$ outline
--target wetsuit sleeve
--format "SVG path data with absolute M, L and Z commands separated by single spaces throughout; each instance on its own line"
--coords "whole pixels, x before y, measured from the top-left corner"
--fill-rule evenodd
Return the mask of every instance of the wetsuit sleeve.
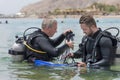
M 37 43 L 43 51 L 47 52 L 48 54 L 49 55 L 53 57 L 56 57 L 63 53 L 68 47 L 68 46 L 69 45 L 65 44 L 57 48 L 52 45 L 53 44 L 49 42 L 51 41 L 47 40 L 49 39 L 43 38 L 38 37 L 37 39 L 36 37 L 36 41 Z
M 111 52 L 112 48 L 112 43 L 111 39 L 106 37 L 102 37 L 99 44 L 100 45 L 100 49 L 102 58 L 101 60 L 91 65 L 107 66 L 110 65 L 110 57 L 112 50 Z
M 72 54 L 74 54 L 74 58 L 81 58 L 82 54 L 81 49 L 78 49 L 77 51 Z
M 81 58 L 83 55 L 85 47 L 85 40 L 87 40 L 87 37 L 85 36 L 83 36 L 82 41 L 79 45 L 79 49 L 78 50 L 74 52 L 74 58 Z
M 79 45 L 79 49 L 75 52 L 74 53 L 74 58 L 81 58 L 83 54 L 83 49 L 84 51 L 83 46 L 83 44 L 81 42 Z
M 54 39 L 52 39 L 52 42 L 54 46 L 55 47 L 59 45 L 61 44 L 59 43 L 63 43 L 62 42 L 65 38 L 65 37 L 62 33 L 61 35 Z

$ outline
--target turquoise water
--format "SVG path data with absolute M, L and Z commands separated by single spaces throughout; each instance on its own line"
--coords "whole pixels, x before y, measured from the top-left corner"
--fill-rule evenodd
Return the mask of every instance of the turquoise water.
M 86 70 L 82 68 L 70 67 L 49 67 L 36 67 L 31 64 L 27 64 L 26 62 L 18 63 L 14 63 L 11 61 L 11 57 L 8 53 L 8 49 L 10 49 L 13 44 L 15 40 L 15 36 L 18 35 L 22 36 L 22 34 L 24 31 L 26 29 L 30 27 L 41 27 L 40 25 L 42 21 L 41 19 L 0 19 L 0 22 L 1 20 L 2 24 L 0 24 L 0 62 L 0 78 L 3 80 L 120 80 L 120 63 L 117 65 L 112 67 L 113 70 L 112 71 L 98 70 L 90 70 L 88 69 Z M 78 45 L 81 41 L 81 39 L 83 35 L 82 31 L 79 26 L 78 21 L 79 23 L 79 19 L 76 19 L 69 18 L 65 19 L 57 19 L 58 23 L 58 28 L 57 33 L 53 36 L 55 37 L 65 30 L 66 29 L 71 28 L 75 34 L 75 47 L 73 52 L 78 49 Z M 118 27 L 120 30 L 120 19 L 118 18 L 96 18 L 97 24 L 100 28 L 105 29 L 111 27 Z M 4 24 L 5 20 L 8 20 L 8 24 Z M 110 31 L 114 34 L 117 32 L 115 31 Z M 63 21 L 63 23 L 60 22 Z

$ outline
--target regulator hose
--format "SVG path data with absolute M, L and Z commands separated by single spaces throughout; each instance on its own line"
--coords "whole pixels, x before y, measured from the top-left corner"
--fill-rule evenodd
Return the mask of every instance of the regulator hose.
M 104 30 L 105 31 L 109 31 L 107 30 L 113 29 L 117 30 L 117 34 L 114 36 L 117 37 L 118 36 L 120 32 L 119 28 L 115 27 L 111 27 Z
M 26 41 L 28 39 L 26 39 L 28 35 L 29 35 L 31 34 L 26 34 L 27 31 L 31 29 L 35 29 L 40 30 L 40 28 L 35 27 L 32 27 L 28 28 L 24 31 L 23 36 L 23 40 L 24 42 L 23 43 L 28 49 L 37 53 L 41 53 L 39 54 L 43 53 L 47 53 L 46 52 L 38 50 L 35 49 L 28 45 Z
M 40 30 L 40 28 L 34 27 L 29 27 L 31 28 L 27 28 L 24 32 L 23 35 L 23 39 L 26 40 L 26 37 L 30 34 L 26 34 L 27 31 L 31 29 L 36 29 Z

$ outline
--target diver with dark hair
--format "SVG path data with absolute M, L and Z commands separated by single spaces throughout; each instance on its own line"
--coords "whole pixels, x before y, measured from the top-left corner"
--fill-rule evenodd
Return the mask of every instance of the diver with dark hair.
M 74 54 L 69 55 L 72 56 L 75 58 L 82 58 L 82 62 L 86 64 L 88 66 L 86 67 L 93 68 L 98 68 L 109 69 L 110 67 L 114 62 L 114 58 L 115 58 L 114 56 L 116 51 L 116 47 L 117 41 L 113 41 L 116 43 L 113 43 L 110 37 L 104 36 L 103 36 L 102 32 L 103 32 L 99 27 L 98 29 L 95 21 L 93 17 L 94 16 L 88 15 L 82 15 L 79 21 L 81 29 L 84 31 L 82 32 L 86 34 L 85 35 L 82 39 L 82 41 L 79 45 L 79 49 L 75 52 L 74 53 Z
M 71 41 L 66 41 L 66 43 L 59 47 L 56 47 L 61 44 L 59 43 L 62 43 L 65 38 L 67 33 L 72 31 L 69 29 L 67 30 L 59 36 L 57 38 L 53 39 L 49 38 L 52 37 L 57 31 L 57 21 L 53 19 L 44 19 L 42 23 L 42 29 L 40 29 L 36 31 L 35 31 L 29 35 L 29 36 L 26 43 L 28 46 L 26 53 L 26 57 L 29 62 L 33 62 L 34 60 L 38 60 L 49 61 L 53 60 L 53 58 L 58 56 L 64 52 L 67 48 L 73 48 L 73 42 Z

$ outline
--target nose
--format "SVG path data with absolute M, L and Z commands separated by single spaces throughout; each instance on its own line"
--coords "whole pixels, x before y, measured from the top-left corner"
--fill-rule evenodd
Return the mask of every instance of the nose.
M 85 33 L 85 31 L 82 32 Z

